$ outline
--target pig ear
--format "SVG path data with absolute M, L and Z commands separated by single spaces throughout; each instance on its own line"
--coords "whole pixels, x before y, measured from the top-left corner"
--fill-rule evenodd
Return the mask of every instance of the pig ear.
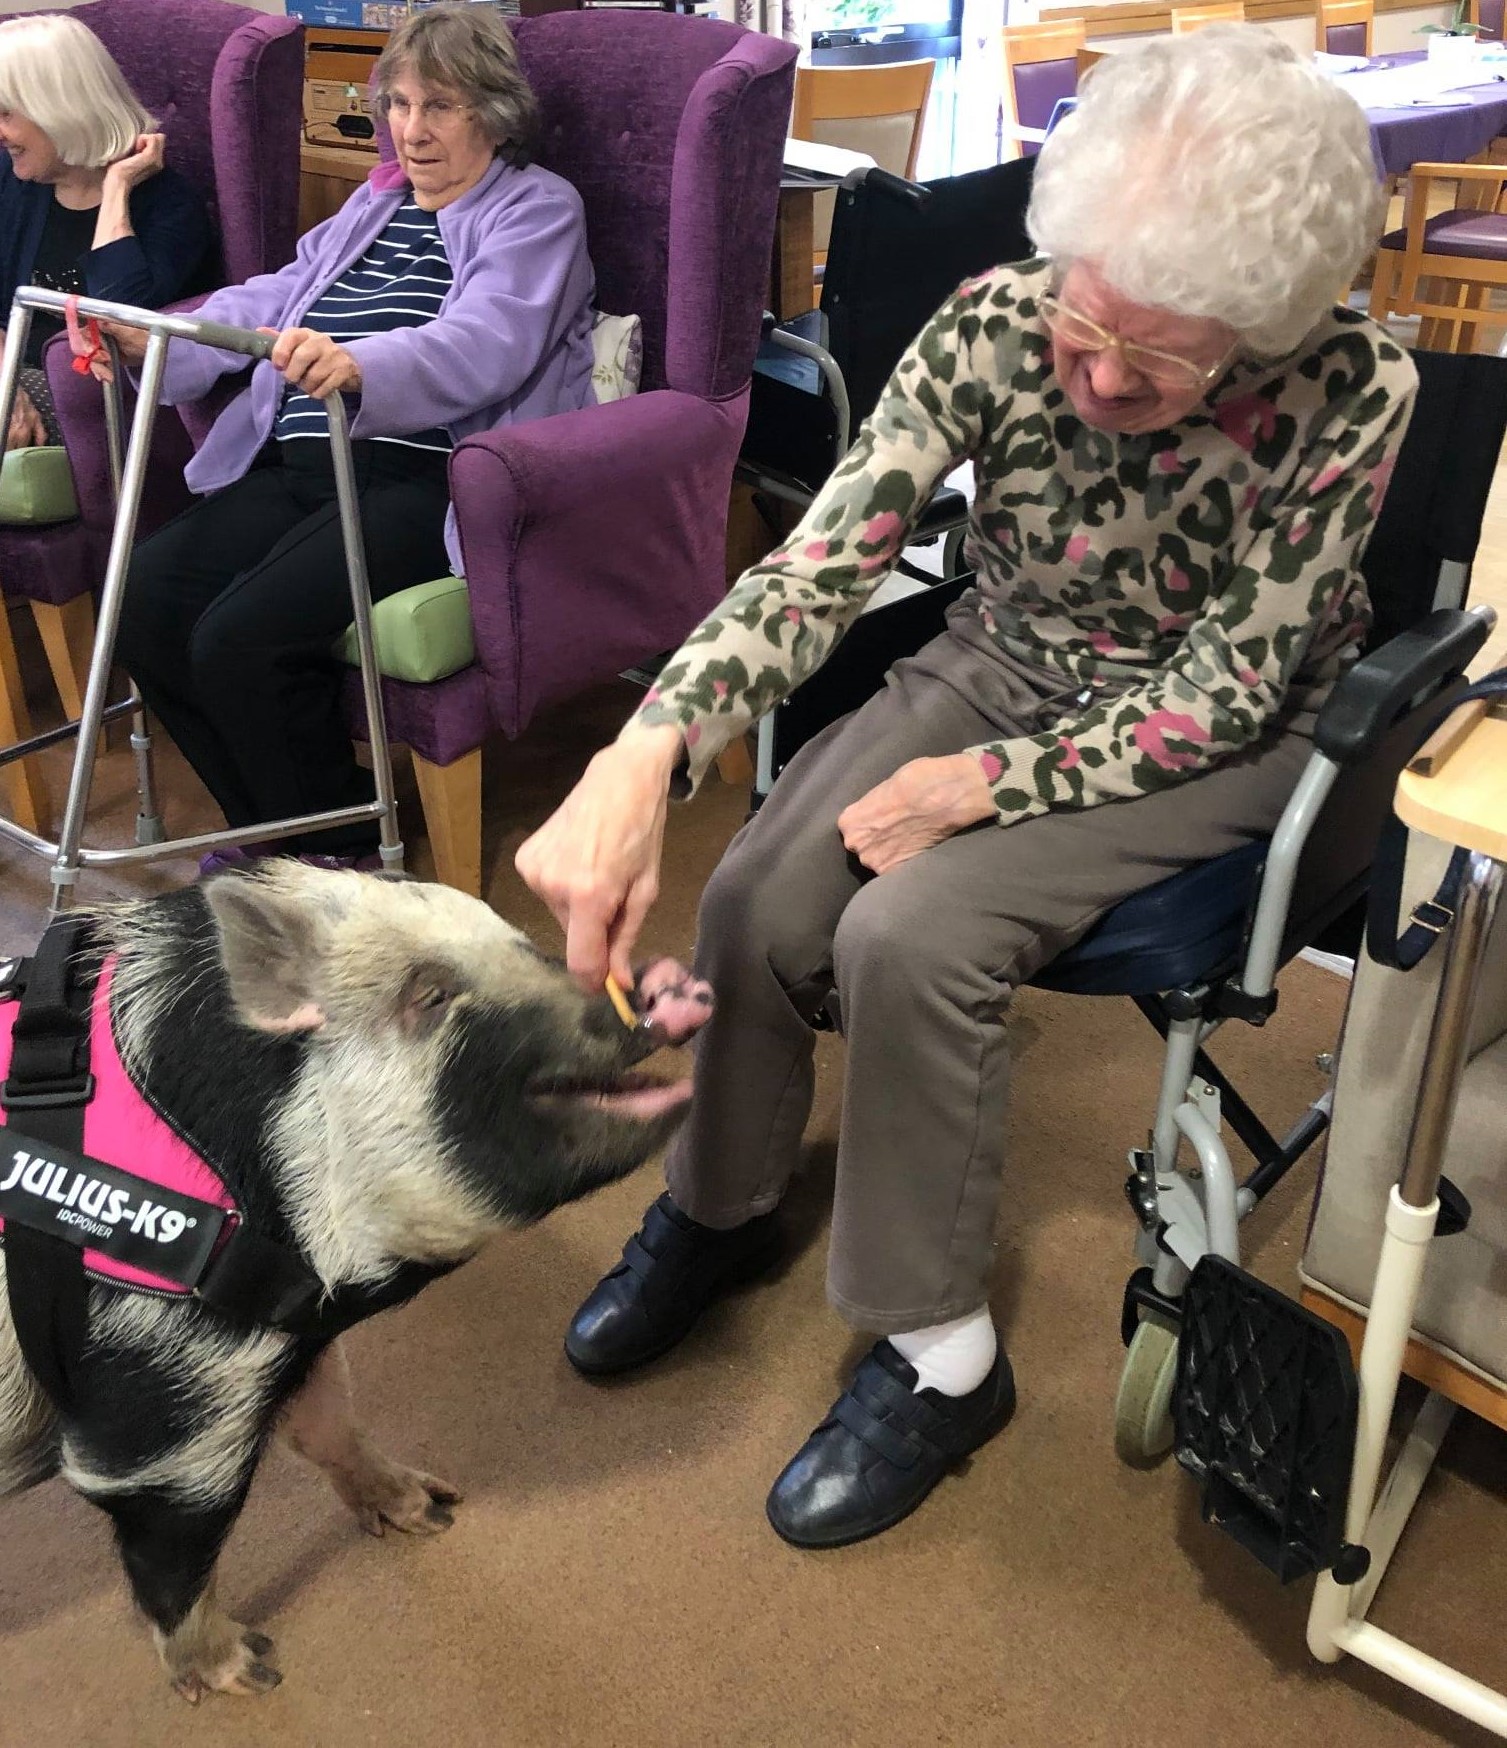
M 323 1026 L 327 1017 L 317 994 L 316 969 L 324 962 L 322 921 L 319 910 L 260 878 L 234 875 L 209 881 L 202 889 L 218 930 L 221 956 L 238 1014 L 248 1024 L 270 1032 L 313 1031 Z

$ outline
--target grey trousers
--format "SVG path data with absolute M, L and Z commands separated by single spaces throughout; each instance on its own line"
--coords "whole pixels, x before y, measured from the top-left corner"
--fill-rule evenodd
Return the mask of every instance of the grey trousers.
M 891 670 L 884 690 L 800 751 L 759 813 L 735 838 L 707 886 L 700 909 L 696 969 L 716 990 L 715 1016 L 697 1038 L 693 1105 L 667 1159 L 667 1183 L 677 1205 L 699 1222 L 724 1229 L 775 1206 L 796 1166 L 813 1095 L 813 1015 L 835 986 L 848 1048 L 827 1278 L 830 1303 L 856 1328 L 886 1335 L 965 1316 L 986 1302 L 1005 1152 L 1009 1067 L 1005 1020 L 1011 993 L 1122 898 L 1189 865 L 1221 854 L 1273 829 L 1310 751 L 1311 714 L 1281 723 L 1260 744 L 1209 772 L 1151 796 L 964 831 L 876 878 L 847 854 L 834 824 L 839 812 L 913 758 L 950 754 L 989 738 L 1042 731 L 1070 705 L 1060 676 L 1015 662 L 956 619 L 952 630 Z

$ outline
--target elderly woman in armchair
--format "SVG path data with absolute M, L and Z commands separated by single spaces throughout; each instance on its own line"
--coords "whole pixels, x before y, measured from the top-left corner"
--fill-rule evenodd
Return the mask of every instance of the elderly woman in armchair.
M 287 268 L 214 294 L 196 313 L 210 320 L 278 332 L 275 348 L 220 414 L 187 471 L 188 485 L 208 495 L 137 548 L 128 579 L 116 650 L 152 710 L 203 780 L 233 827 L 369 802 L 372 779 L 357 763 L 341 710 L 342 672 L 330 649 L 351 616 L 323 397 L 337 390 L 347 397 L 373 599 L 461 568 L 446 479 L 452 443 L 471 432 L 579 408 L 592 403 L 592 282 L 581 199 L 566 181 L 528 162 L 537 113 L 505 21 L 489 7 L 451 4 L 416 14 L 393 32 L 376 68 L 377 106 L 390 128 L 397 162 L 379 166 L 339 213 L 307 234 Z M 199 400 L 245 358 L 176 342 L 169 347 L 163 398 L 171 405 Z M 311 834 L 286 846 L 314 860 L 360 864 L 375 857 L 377 826 L 359 824 Z M 145 346 L 137 329 L 115 332 L 133 362 Z M 249 858 L 235 850 L 205 858 L 208 870 Z
M 952 609 L 947 633 L 892 670 L 884 692 L 805 747 L 715 872 L 701 906 L 697 970 L 715 985 L 718 1007 L 698 1046 L 693 1108 L 667 1162 L 668 1189 L 568 1329 L 566 1354 L 585 1373 L 622 1371 L 667 1351 L 729 1283 L 762 1271 L 778 1251 L 776 1207 L 796 1163 L 813 1088 L 811 1018 L 835 987 L 843 1015 L 847 1060 L 828 1291 L 842 1317 L 878 1338 L 841 1398 L 773 1485 L 766 1509 L 775 1531 L 798 1546 L 831 1547 L 880 1532 L 916 1508 L 952 1464 L 1004 1428 L 1016 1393 L 986 1300 L 1006 1142 L 1008 1006 L 1014 989 L 1134 891 L 1273 829 L 1306 758 L 1315 712 L 1358 649 L 1369 619 L 1358 562 L 1404 431 L 1416 380 L 1407 355 L 1368 319 L 1333 304 L 1375 240 L 1381 206 L 1364 117 L 1356 104 L 1264 30 L 1235 26 L 1152 42 L 1102 60 L 1040 156 L 1029 223 L 1042 257 L 962 285 L 904 357 L 876 411 L 793 535 L 743 579 L 670 661 L 643 706 L 517 859 L 567 928 L 569 965 L 587 981 L 630 977 L 628 953 L 656 889 L 667 795 L 692 789 L 720 749 L 820 663 L 887 571 L 940 478 L 971 460 L 975 483 L 968 551 L 978 584 Z
M 26 16 L 0 20 L 0 320 L 7 320 L 17 289 L 31 285 L 156 308 L 202 287 L 211 258 L 212 230 L 203 202 L 187 180 L 165 165 L 165 140 L 97 35 L 69 16 Z M 37 311 L 32 318 L 5 448 L 18 448 L 62 441 L 43 362 L 45 346 L 63 327 L 62 319 Z

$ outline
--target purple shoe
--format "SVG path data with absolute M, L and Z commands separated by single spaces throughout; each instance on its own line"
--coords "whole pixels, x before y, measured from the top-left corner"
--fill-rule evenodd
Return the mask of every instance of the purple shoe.
M 380 853 L 373 852 L 361 856 L 308 854 L 299 855 L 296 859 L 307 866 L 331 870 L 349 870 L 367 872 L 378 872 L 382 867 Z
M 212 851 L 201 858 L 199 865 L 199 877 L 204 879 L 229 871 L 247 871 L 256 866 L 264 856 L 259 846 L 255 850 L 232 846 Z
M 262 861 L 276 856 L 280 853 L 276 845 L 253 844 L 249 846 L 223 848 L 209 853 L 200 860 L 200 879 L 230 871 L 249 871 Z M 382 866 L 380 853 L 373 852 L 361 856 L 317 854 L 302 854 L 292 858 L 308 866 L 330 870 L 380 871 Z

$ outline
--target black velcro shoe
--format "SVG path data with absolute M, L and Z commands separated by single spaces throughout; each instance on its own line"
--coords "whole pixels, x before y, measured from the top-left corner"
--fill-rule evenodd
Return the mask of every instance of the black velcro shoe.
M 622 1263 L 605 1275 L 574 1316 L 565 1338 L 565 1354 L 578 1371 L 590 1375 L 602 1375 L 634 1368 L 662 1355 L 687 1335 L 707 1306 L 724 1292 L 765 1272 L 778 1258 L 780 1243 L 776 1209 L 724 1231 L 705 1227 L 682 1212 L 666 1192 L 648 1209 L 640 1229 L 625 1245 Z
M 770 1524 L 785 1541 L 804 1548 L 834 1548 L 871 1537 L 893 1526 L 917 1508 L 947 1472 L 1004 1428 L 1015 1409 L 1015 1388 L 1011 1367 L 1002 1347 L 984 1383 L 964 1397 L 951 1397 L 933 1389 L 915 1390 L 916 1371 L 887 1340 L 880 1340 L 860 1364 L 851 1384 L 775 1482 L 765 1505 Z

